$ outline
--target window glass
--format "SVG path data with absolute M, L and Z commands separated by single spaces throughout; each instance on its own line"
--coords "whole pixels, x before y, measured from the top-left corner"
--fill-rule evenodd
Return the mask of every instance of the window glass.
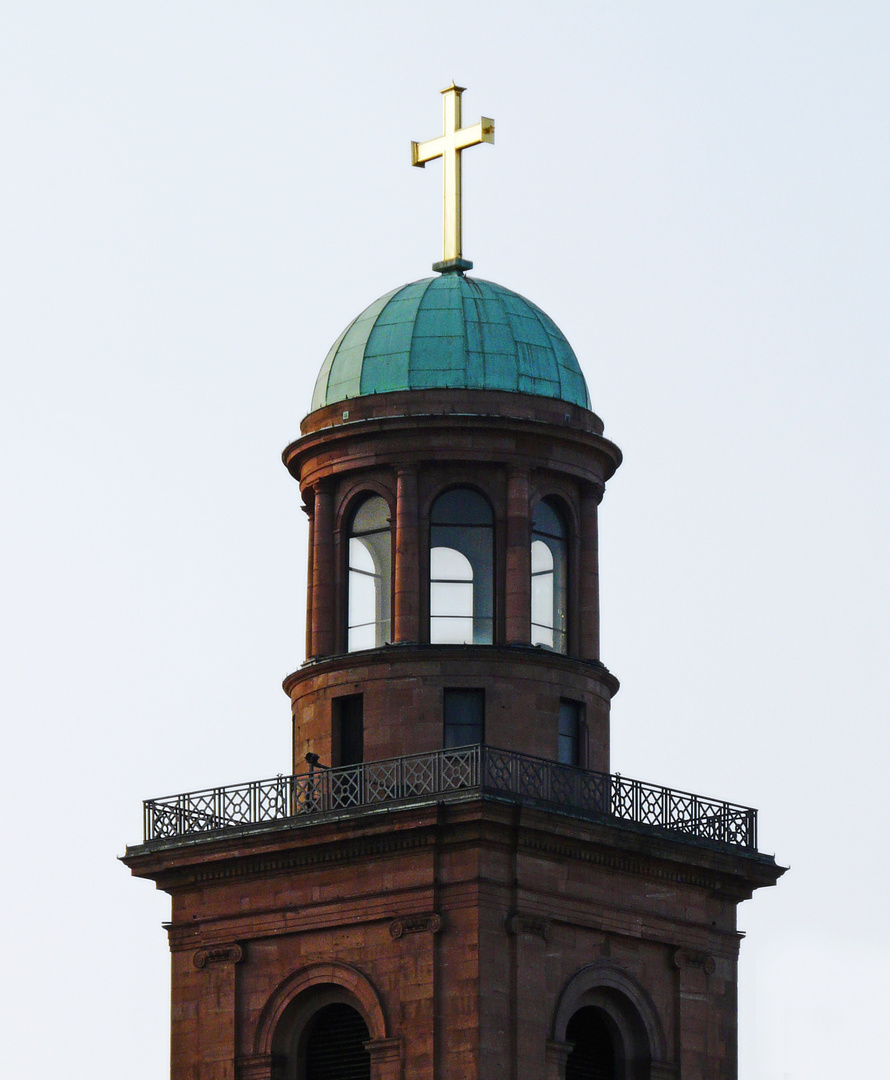
M 445 689 L 444 694 L 444 739 L 443 744 L 446 749 L 469 745 L 481 744 L 484 740 L 484 691 L 479 689 Z
M 390 641 L 391 609 L 391 537 L 389 519 L 389 507 L 383 498 L 375 495 L 365 498 L 354 515 L 348 545 L 347 650 L 352 651 L 377 647 Z
M 360 694 L 341 697 L 334 700 L 335 722 L 337 726 L 338 750 L 336 764 L 342 766 L 354 765 L 363 762 L 363 696 Z
M 562 653 L 567 652 L 567 598 L 568 590 L 566 529 L 562 515 L 546 498 L 537 504 L 532 522 L 531 565 L 531 643 Z
M 583 706 L 580 702 L 562 699 L 560 703 L 558 725 L 558 761 L 562 764 L 577 766 L 581 765 L 581 726 Z
M 493 639 L 493 520 L 490 506 L 482 496 L 470 489 L 452 489 L 438 498 L 431 509 L 430 544 L 430 640 L 434 643 L 465 644 L 490 644 Z

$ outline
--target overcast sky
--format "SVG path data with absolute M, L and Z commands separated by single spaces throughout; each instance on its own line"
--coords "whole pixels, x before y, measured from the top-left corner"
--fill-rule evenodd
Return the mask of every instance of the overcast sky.
M 280 680 L 303 660 L 306 522 L 279 451 L 298 434 L 325 351 L 347 323 L 379 294 L 428 274 L 440 254 L 440 165 L 410 169 L 409 143 L 441 132 L 440 90 L 453 79 L 465 86 L 464 121 L 495 117 L 498 142 L 465 155 L 464 249 L 477 274 L 526 295 L 550 314 L 574 345 L 607 433 L 626 453 L 601 508 L 603 660 L 623 682 L 613 706 L 613 768 L 625 774 L 760 807 L 762 847 L 792 871 L 741 907 L 741 1080 L 820 1080 L 877 1075 L 886 1065 L 888 697 L 888 316 L 890 9 L 886 2 L 550 3 L 67 2 L 7 1 L 0 13 L 0 334 L 2 806 L 5 1067 L 11 1077 L 156 1080 L 168 1070 L 168 899 L 115 862 L 127 844 L 141 841 L 141 799 L 288 770 L 289 712 Z

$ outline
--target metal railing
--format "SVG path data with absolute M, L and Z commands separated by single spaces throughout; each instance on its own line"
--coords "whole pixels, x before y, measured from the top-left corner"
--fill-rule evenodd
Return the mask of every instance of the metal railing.
M 755 851 L 757 810 L 624 777 L 575 768 L 544 759 L 487 746 L 475 745 L 335 768 L 311 768 L 308 772 L 144 801 L 144 842 L 172 839 L 273 822 L 308 823 L 319 814 L 337 814 L 456 793 L 491 793 L 599 818 L 618 820 Z

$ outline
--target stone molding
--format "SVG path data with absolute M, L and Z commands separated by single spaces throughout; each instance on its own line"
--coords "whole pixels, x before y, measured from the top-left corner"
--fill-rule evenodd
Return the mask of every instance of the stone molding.
M 279 1057 L 272 1054 L 256 1054 L 237 1057 L 235 1061 L 235 1074 L 236 1080 L 283 1080 L 285 1062 Z
M 310 964 L 293 972 L 279 984 L 270 996 L 261 1012 L 254 1035 L 254 1055 L 271 1055 L 276 1028 L 287 1008 L 301 995 L 318 987 L 336 987 L 357 1002 L 361 1013 L 367 1024 L 372 1041 L 389 1040 L 382 996 L 368 976 L 354 966 L 336 961 Z
M 546 918 L 528 913 L 518 912 L 512 912 L 506 919 L 507 932 L 515 936 L 523 935 L 536 936 L 547 942 L 548 936 L 549 922 Z
M 620 1011 L 624 1014 L 628 1006 L 645 1032 L 648 1054 L 653 1061 L 664 1061 L 667 1057 L 667 1043 L 663 1024 L 655 1003 L 645 988 L 626 970 L 610 961 L 600 960 L 578 970 L 565 984 L 560 994 L 554 1014 L 551 1037 L 558 1042 L 564 1037 L 569 1020 L 581 1003 L 593 994 L 606 993 L 607 999 L 621 1004 Z
M 389 934 L 395 941 L 407 934 L 427 931 L 433 934 L 439 933 L 443 926 L 443 921 L 439 913 L 434 912 L 426 914 L 405 916 L 394 919 L 389 926 Z
M 401 1061 L 402 1053 L 402 1039 L 398 1037 L 388 1038 L 372 1039 L 363 1044 L 370 1054 L 372 1059 L 372 1063 L 379 1063 L 397 1061 Z
M 402 1041 L 399 1037 L 368 1040 L 364 1045 L 370 1054 L 371 1068 L 370 1072 L 372 1080 L 401 1080 L 403 1067 Z
M 673 961 L 676 968 L 698 968 L 709 974 L 713 974 L 717 968 L 714 956 L 706 952 L 686 949 L 678 947 L 674 950 Z
M 288 871 L 317 865 L 364 859 L 427 847 L 435 843 L 435 836 L 431 832 L 418 835 L 387 835 L 372 837 L 361 837 L 351 841 L 342 841 L 333 849 L 325 843 L 314 849 L 265 854 L 252 854 L 237 863 L 228 862 L 222 865 L 205 867 L 188 874 L 187 882 L 193 884 L 281 871 Z
M 485 653 L 480 655 L 479 646 L 405 642 L 386 645 L 362 652 L 360 662 L 354 652 L 325 657 L 311 658 L 283 680 L 282 687 L 286 694 L 291 695 L 298 684 L 307 679 L 342 671 L 351 671 L 357 667 L 368 668 L 379 665 L 385 669 L 394 664 L 414 665 L 418 662 L 466 660 L 470 662 L 483 660 L 486 665 L 509 665 L 526 662 L 531 658 L 554 671 L 563 671 L 589 679 L 601 687 L 608 700 L 619 690 L 619 681 L 600 660 L 555 653 L 527 644 L 512 644 L 504 643 L 485 646 Z
M 652 1060 L 650 1067 L 650 1074 L 651 1080 L 676 1080 L 679 1074 L 678 1067 L 674 1064 L 669 1062 Z
M 546 1080 L 564 1080 L 565 1074 L 565 1065 L 575 1043 L 548 1040 L 545 1047 Z
M 734 900 L 750 898 L 751 889 L 730 889 L 726 873 L 699 868 L 691 869 L 685 868 L 677 869 L 678 860 L 670 853 L 648 855 L 631 855 L 594 848 L 589 844 L 571 840 L 559 840 L 529 833 L 520 837 L 519 847 L 577 860 L 621 872 L 660 879 L 704 889 L 718 891 Z M 605 819 L 605 827 L 626 828 L 629 823 Z M 665 843 L 676 842 L 673 838 L 665 837 Z M 737 857 L 736 851 L 730 854 Z M 701 849 L 708 854 L 708 849 Z
M 197 950 L 194 954 L 193 959 L 194 966 L 198 969 L 203 969 L 207 964 L 230 963 L 239 963 L 243 958 L 243 947 L 238 943 L 229 945 L 213 946 Z

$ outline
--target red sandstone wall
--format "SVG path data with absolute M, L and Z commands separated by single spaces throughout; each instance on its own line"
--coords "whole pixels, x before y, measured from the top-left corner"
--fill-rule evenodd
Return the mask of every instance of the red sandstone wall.
M 378 997 L 386 1030 L 371 1033 L 391 1056 L 375 1075 L 391 1080 L 522 1080 L 560 1075 L 553 1063 L 564 1031 L 554 1030 L 562 1006 L 568 1016 L 582 1001 L 562 1001 L 580 974 L 593 971 L 600 981 L 623 980 L 651 1014 L 660 1042 L 654 1077 L 711 1080 L 735 1077 L 736 955 L 735 905 L 745 892 L 745 859 L 656 841 L 529 810 L 474 802 L 395 813 L 372 824 L 354 821 L 280 834 L 278 841 L 240 841 L 241 855 L 204 860 L 198 877 L 173 889 L 173 1080 L 273 1080 L 269 1010 L 290 980 L 328 964 L 356 974 Z
M 441 749 L 443 742 L 443 690 L 447 688 L 484 688 L 486 695 L 485 737 L 488 744 L 551 759 L 557 756 L 557 723 L 560 698 L 580 701 L 585 705 L 587 735 L 586 760 L 588 768 L 609 771 L 609 704 L 611 690 L 604 676 L 589 666 L 537 649 L 503 649 L 469 646 L 382 650 L 306 667 L 286 683 L 293 701 L 294 727 L 294 770 L 304 771 L 306 752 L 318 752 L 324 765 L 332 763 L 332 703 L 337 696 L 363 693 L 365 717 L 365 759 L 374 760 Z

